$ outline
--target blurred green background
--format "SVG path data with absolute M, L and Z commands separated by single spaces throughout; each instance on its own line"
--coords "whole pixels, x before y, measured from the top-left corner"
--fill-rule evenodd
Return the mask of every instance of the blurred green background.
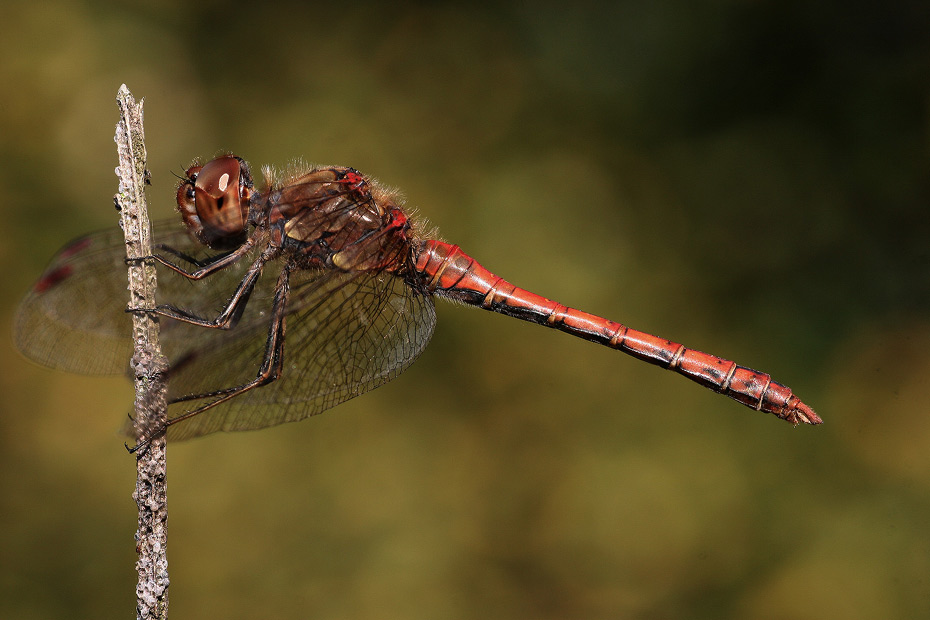
M 114 225 L 116 93 L 121 82 L 144 99 L 153 215 L 171 218 L 175 178 L 191 160 L 231 149 L 254 164 L 283 166 L 294 159 L 350 165 L 403 190 L 411 206 L 490 269 L 546 296 L 772 373 L 818 410 L 825 425 L 795 428 L 613 351 L 489 313 L 441 304 L 436 335 L 419 362 L 393 383 L 308 421 L 253 433 L 214 436 L 169 447 L 170 614 L 175 618 L 930 618 L 930 114 L 930 13 L 925 2 L 777 2 L 509 3 L 468 6 L 382 3 L 84 2 L 5 3 L 0 38 L 0 176 L 4 190 L 0 329 L 9 333 L 14 306 L 59 245 L 85 231 Z M 126 380 L 68 376 L 33 366 L 13 351 L 7 335 L 0 353 L 0 618 L 130 618 L 134 605 L 134 464 L 117 433 L 132 397 Z

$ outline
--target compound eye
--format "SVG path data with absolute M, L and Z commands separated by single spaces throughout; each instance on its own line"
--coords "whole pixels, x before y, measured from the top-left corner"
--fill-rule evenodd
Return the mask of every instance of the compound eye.
M 190 233 L 201 242 L 205 242 L 202 238 L 203 226 L 197 213 L 195 202 L 195 183 L 202 168 L 202 165 L 195 165 L 188 168 L 178 185 L 176 199 L 177 209 L 181 213 L 182 218 Z
M 247 164 L 241 159 L 231 155 L 214 159 L 203 166 L 193 166 L 187 170 L 187 178 L 179 185 L 177 200 L 179 209 L 190 232 L 203 243 L 215 248 L 233 247 L 242 242 L 247 229 L 249 205 L 253 187 Z

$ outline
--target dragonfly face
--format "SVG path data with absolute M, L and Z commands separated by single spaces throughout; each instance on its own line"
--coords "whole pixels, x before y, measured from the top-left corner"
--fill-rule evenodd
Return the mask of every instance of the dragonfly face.
M 241 245 L 246 238 L 251 200 L 255 192 L 253 183 L 247 164 L 240 158 L 233 156 L 225 156 L 213 160 L 203 166 L 196 165 L 189 167 L 177 190 L 177 206 L 183 220 L 189 231 L 200 243 L 217 250 L 229 249 Z

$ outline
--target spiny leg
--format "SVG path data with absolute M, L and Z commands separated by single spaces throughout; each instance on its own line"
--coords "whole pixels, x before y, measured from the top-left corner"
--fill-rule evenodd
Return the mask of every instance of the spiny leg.
M 286 309 L 290 291 L 288 282 L 291 266 L 285 265 L 278 279 L 271 315 L 269 331 L 262 363 L 254 379 L 244 384 L 216 391 L 183 396 L 173 399 L 170 404 L 214 398 L 214 400 L 202 406 L 174 417 L 167 422 L 168 426 L 187 420 L 248 391 L 269 384 L 279 378 L 283 367 L 283 359 L 286 324 Z
M 152 309 L 129 309 L 130 312 L 138 311 L 149 312 L 183 322 L 202 327 L 227 330 L 235 326 L 242 315 L 252 292 L 265 264 L 280 252 L 277 248 L 269 248 L 253 262 L 228 301 L 216 318 L 206 319 L 186 310 L 170 304 L 161 304 Z
M 191 280 L 199 280 L 209 276 L 237 262 L 255 247 L 254 238 L 250 237 L 245 243 L 233 250 L 200 260 L 164 244 L 157 244 L 157 248 L 195 266 L 196 270 L 190 271 L 165 257 L 158 254 L 132 259 L 126 259 L 126 262 L 137 262 L 149 260 L 154 260 L 175 272 Z

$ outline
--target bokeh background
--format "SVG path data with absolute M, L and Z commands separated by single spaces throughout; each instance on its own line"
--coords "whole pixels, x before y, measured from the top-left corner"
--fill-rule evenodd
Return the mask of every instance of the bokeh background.
M 455 5 L 386 3 L 84 2 L 4 3 L 0 37 L 1 331 L 9 333 L 16 303 L 60 244 L 87 230 L 114 225 L 116 91 L 122 82 L 144 99 L 153 214 L 171 218 L 175 178 L 191 159 L 232 150 L 254 163 L 283 166 L 294 159 L 351 165 L 405 191 L 409 204 L 493 271 L 560 301 L 770 372 L 819 410 L 824 426 L 795 428 L 613 351 L 489 313 L 441 304 L 436 335 L 419 362 L 395 382 L 306 422 L 251 433 L 215 436 L 169 446 L 170 614 L 177 618 L 605 618 L 886 619 L 930 617 L 930 17 L 926 2 L 782 2 L 750 0 Z M 134 606 L 134 464 L 117 433 L 132 397 L 124 379 L 76 377 L 42 369 L 20 358 L 4 336 L 0 358 L 0 618 L 129 618 Z

